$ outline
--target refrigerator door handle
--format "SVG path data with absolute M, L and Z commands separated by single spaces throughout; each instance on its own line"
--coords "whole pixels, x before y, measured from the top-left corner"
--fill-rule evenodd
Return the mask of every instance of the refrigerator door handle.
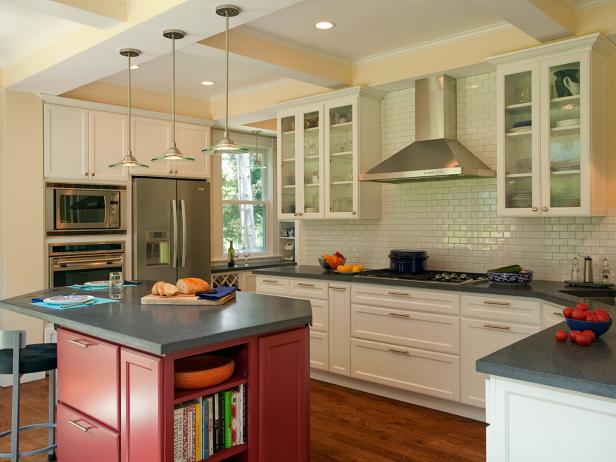
M 186 267 L 186 251 L 187 247 L 186 230 L 186 205 L 185 200 L 182 199 L 180 202 L 181 203 L 182 221 L 182 248 L 181 263 L 181 267 Z
M 176 268 L 177 264 L 178 230 L 177 204 L 175 199 L 171 199 L 172 216 L 173 238 L 173 248 L 172 263 L 171 261 L 172 268 Z

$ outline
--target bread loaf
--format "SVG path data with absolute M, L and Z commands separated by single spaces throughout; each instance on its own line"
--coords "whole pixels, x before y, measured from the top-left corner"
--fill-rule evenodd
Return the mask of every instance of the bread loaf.
M 151 292 L 154 295 L 162 295 L 161 289 L 164 282 L 160 281 L 157 281 L 153 286 Z
M 177 281 L 177 286 L 181 294 L 189 295 L 193 295 L 198 292 L 210 290 L 210 284 L 206 281 L 199 278 L 182 278 Z
M 173 296 L 178 295 L 179 291 L 178 287 L 172 284 L 164 282 L 162 288 L 162 292 L 164 292 L 160 295 L 169 296 Z

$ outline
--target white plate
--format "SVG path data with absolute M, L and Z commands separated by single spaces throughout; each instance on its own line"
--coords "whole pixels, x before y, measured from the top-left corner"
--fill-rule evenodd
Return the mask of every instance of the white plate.
M 84 283 L 84 286 L 91 287 L 108 287 L 109 285 L 109 281 L 107 280 L 102 280 L 100 281 L 92 281 Z
M 95 297 L 88 295 L 61 295 L 43 299 L 43 302 L 56 305 L 71 305 L 82 304 L 88 302 Z

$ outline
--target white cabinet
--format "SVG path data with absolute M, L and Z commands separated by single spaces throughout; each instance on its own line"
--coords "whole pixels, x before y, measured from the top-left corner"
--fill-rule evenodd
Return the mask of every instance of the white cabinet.
M 522 324 L 540 325 L 540 302 L 535 300 L 498 297 L 488 297 L 477 295 L 463 295 L 461 298 L 461 311 L 463 317 L 471 317 L 496 321 L 511 322 Z
M 206 178 L 210 176 L 210 156 L 202 152 L 203 149 L 209 146 L 209 128 L 202 126 L 184 123 L 176 123 L 176 144 L 185 155 L 195 158 L 195 162 L 176 162 L 172 167 L 176 175 L 181 177 L 198 178 Z
M 121 114 L 99 111 L 89 111 L 89 166 L 90 176 L 92 179 L 113 181 L 126 181 L 128 177 L 127 169 L 121 168 L 109 168 L 109 165 L 118 162 L 126 153 L 128 149 L 128 125 L 127 116 Z
M 44 104 L 44 169 L 46 178 L 74 180 L 86 180 L 90 178 L 88 147 L 88 111 L 84 109 L 56 105 Z
M 140 117 L 132 117 L 132 135 L 133 151 L 136 158 L 141 162 L 146 164 L 150 167 L 146 169 L 132 169 L 130 173 L 144 173 L 150 175 L 163 175 L 167 176 L 173 173 L 173 165 L 167 161 L 162 161 L 152 162 L 152 158 L 156 157 L 165 153 L 171 145 L 171 126 L 170 121 Z
M 358 175 L 375 165 L 380 159 L 380 103 L 382 93 L 361 88 L 355 88 L 338 93 L 338 97 L 329 95 L 327 100 L 314 101 L 314 97 L 298 101 L 297 106 L 279 111 L 277 124 L 278 160 L 277 171 L 278 219 L 317 219 L 330 218 L 373 219 L 380 218 L 380 186 L 376 183 L 358 182 Z
M 606 136 L 605 117 L 605 59 L 615 46 L 597 33 L 496 57 L 489 60 L 497 66 L 497 213 L 502 216 L 601 216 L 606 214 L 605 169 L 605 140 Z
M 328 334 L 323 332 L 317 331 L 311 328 L 310 331 L 310 367 L 313 368 L 327 371 L 329 368 L 329 352 Z
M 288 279 L 271 276 L 257 276 L 256 285 L 258 293 L 262 294 L 280 296 L 289 296 L 290 285 Z
M 541 325 L 542 329 L 545 329 L 565 321 L 562 311 L 564 307 L 546 302 L 542 302 L 542 312 Z
M 350 375 L 350 308 L 351 304 L 350 300 L 351 286 L 350 284 L 329 283 L 329 371 L 345 375 Z

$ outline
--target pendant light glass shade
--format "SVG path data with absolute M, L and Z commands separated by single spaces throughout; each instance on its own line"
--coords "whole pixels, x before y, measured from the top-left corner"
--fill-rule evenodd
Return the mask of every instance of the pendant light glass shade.
M 202 152 L 215 155 L 222 155 L 226 154 L 233 155 L 246 154 L 251 151 L 244 147 L 235 144 L 231 138 L 228 131 L 229 93 L 229 17 L 239 16 L 240 8 L 234 5 L 226 4 L 216 7 L 216 14 L 225 17 L 226 24 L 225 35 L 226 74 L 225 83 L 225 96 L 226 100 L 225 109 L 225 127 L 224 134 L 220 141 L 215 146 L 208 148 L 204 148 Z
M 176 145 L 176 137 L 175 133 L 176 121 L 175 97 L 176 81 L 176 53 L 175 40 L 184 38 L 185 34 L 183 31 L 175 29 L 170 29 L 162 32 L 164 37 L 172 40 L 172 132 L 171 130 L 172 141 L 171 145 L 165 153 L 152 159 L 152 161 L 195 161 L 195 158 L 183 154 Z
M 258 144 L 259 136 L 261 132 L 261 130 L 253 130 L 255 131 L 251 132 L 255 134 L 255 148 L 254 152 L 255 158 L 254 164 L 256 168 L 262 169 L 262 170 L 267 168 L 263 161 L 264 156 L 260 154 L 258 148 Z
M 131 97 L 132 93 L 132 85 L 131 74 L 132 70 L 131 65 L 131 59 L 140 55 L 141 53 L 139 50 L 130 48 L 124 48 L 120 50 L 120 54 L 128 58 L 128 149 L 121 160 L 108 166 L 110 168 L 149 168 L 149 166 L 139 161 L 134 157 L 131 146 L 132 142 L 131 135 L 132 105 L 132 101 Z

